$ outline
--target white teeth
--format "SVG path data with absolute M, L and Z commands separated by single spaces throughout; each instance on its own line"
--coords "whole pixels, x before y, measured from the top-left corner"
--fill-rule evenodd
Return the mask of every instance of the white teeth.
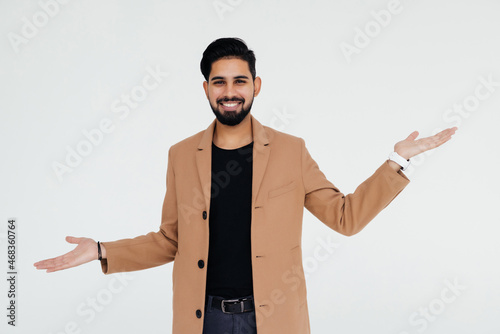
M 223 103 L 224 106 L 229 107 L 233 107 L 237 105 L 239 103 L 235 103 L 227 104 Z

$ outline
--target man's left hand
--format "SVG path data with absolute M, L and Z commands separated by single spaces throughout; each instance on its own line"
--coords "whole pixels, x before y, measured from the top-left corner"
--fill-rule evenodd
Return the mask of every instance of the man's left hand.
M 450 139 L 457 129 L 457 127 L 451 127 L 453 128 L 448 128 L 432 136 L 415 140 L 419 134 L 418 130 L 413 132 L 405 139 L 395 144 L 394 151 L 402 157 L 406 159 L 410 159 L 412 157 L 431 149 L 438 147 L 443 144 Z

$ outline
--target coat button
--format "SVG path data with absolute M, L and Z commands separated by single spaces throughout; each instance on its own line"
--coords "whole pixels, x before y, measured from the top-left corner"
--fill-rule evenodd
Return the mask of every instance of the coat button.
M 197 318 L 201 318 L 202 317 L 202 313 L 201 310 L 197 309 L 199 310 L 196 310 L 196 314 Z
M 204 261 L 203 260 L 199 260 L 198 263 L 199 268 L 203 268 L 204 266 Z
M 203 219 L 206 220 L 207 218 L 207 212 L 205 211 L 203 211 Z

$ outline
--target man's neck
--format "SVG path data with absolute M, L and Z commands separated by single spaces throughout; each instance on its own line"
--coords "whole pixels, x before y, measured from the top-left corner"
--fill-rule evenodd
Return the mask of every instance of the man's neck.
M 222 124 L 217 119 L 213 136 L 213 142 L 217 147 L 225 149 L 235 149 L 249 144 L 253 141 L 253 137 L 251 119 L 248 114 L 242 122 L 237 125 L 233 126 L 229 126 Z

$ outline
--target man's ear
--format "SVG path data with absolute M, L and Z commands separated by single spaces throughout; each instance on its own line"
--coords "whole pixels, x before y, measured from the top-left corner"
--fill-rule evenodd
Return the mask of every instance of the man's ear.
M 261 78 L 257 76 L 254 81 L 254 97 L 255 97 L 259 94 L 261 87 L 261 82 L 262 84 Z
M 205 81 L 203 83 L 203 88 L 204 88 L 207 99 L 208 99 L 208 83 L 209 82 Z

